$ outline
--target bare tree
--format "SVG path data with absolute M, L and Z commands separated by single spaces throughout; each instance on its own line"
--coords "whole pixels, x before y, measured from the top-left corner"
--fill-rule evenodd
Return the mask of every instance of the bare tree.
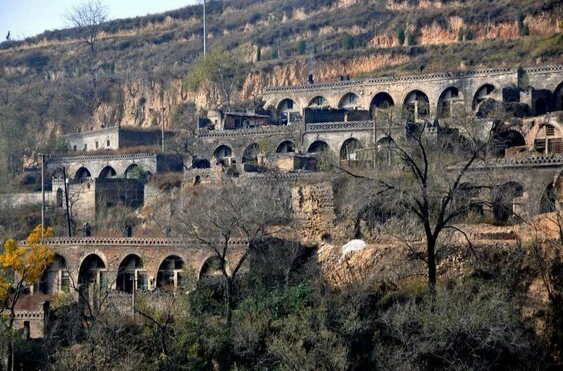
M 220 189 L 197 190 L 182 196 L 178 203 L 178 209 L 176 219 L 179 231 L 182 236 L 191 238 L 208 247 L 218 261 L 220 269 L 226 288 L 227 325 L 231 326 L 232 311 L 235 302 L 236 284 L 237 276 L 250 254 L 256 247 L 261 240 L 276 233 L 284 226 L 288 226 L 290 219 L 290 206 L 288 194 L 283 186 L 265 182 L 248 184 L 242 186 L 231 183 L 224 184 Z M 233 242 L 243 239 L 247 244 L 240 250 L 235 249 Z
M 95 52 L 95 45 L 98 39 L 99 34 L 101 30 L 101 25 L 108 19 L 108 10 L 104 3 L 100 0 L 86 0 L 79 5 L 72 7 L 64 16 L 69 21 L 72 26 L 77 28 L 81 39 L 88 45 L 89 45 L 92 52 Z
M 489 181 L 482 179 L 476 185 L 474 176 L 470 178 L 470 173 L 479 161 L 484 161 L 489 143 L 489 134 L 483 132 L 482 125 L 469 114 L 457 117 L 454 122 L 455 128 L 438 128 L 429 123 L 411 123 L 406 125 L 400 120 L 393 124 L 402 130 L 390 130 L 391 139 L 386 144 L 386 150 L 390 152 L 394 162 L 385 165 L 381 164 L 369 175 L 348 169 L 341 169 L 346 173 L 356 178 L 367 180 L 373 196 L 369 203 L 376 197 L 380 210 L 383 209 L 383 223 L 387 227 L 383 230 L 405 244 L 414 257 L 421 259 L 427 265 L 427 276 L 429 288 L 434 291 L 437 273 L 437 254 L 438 240 L 444 231 L 449 230 L 463 234 L 471 246 L 468 235 L 456 225 L 460 218 L 469 212 L 471 207 L 467 195 L 491 186 Z M 425 248 L 421 249 L 421 239 Z

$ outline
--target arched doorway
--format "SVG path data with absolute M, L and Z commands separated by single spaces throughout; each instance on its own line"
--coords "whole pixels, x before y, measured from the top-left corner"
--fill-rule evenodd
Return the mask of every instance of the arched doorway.
M 63 207 L 63 200 L 64 202 L 63 194 L 63 190 L 60 188 L 58 188 L 56 192 L 56 207 L 61 208 Z
M 90 179 L 91 178 L 91 174 L 89 170 L 83 166 L 76 171 L 74 178 L 75 182 L 82 183 Z
M 174 290 L 178 288 L 183 286 L 185 282 L 185 263 L 179 256 L 171 255 L 164 259 L 160 266 L 158 270 L 157 277 L 157 288 L 161 288 L 170 290 Z
M 60 255 L 56 254 L 53 262 L 42 275 L 38 285 L 38 291 L 46 295 L 56 294 L 69 288 L 70 286 L 70 281 L 66 266 L 66 260 Z
M 103 168 L 99 175 L 99 178 L 105 179 L 112 178 L 116 177 L 117 173 L 114 168 L 110 166 L 105 166 L 107 167 Z
M 510 217 L 516 214 L 519 205 L 517 199 L 523 196 L 524 187 L 519 183 L 511 181 L 500 186 L 493 190 L 493 213 L 495 221 L 500 222 L 504 222 L 508 221 Z
M 218 164 L 220 164 L 224 166 L 230 166 L 231 164 L 231 160 L 233 157 L 233 152 L 231 148 L 229 146 L 225 145 L 221 145 L 215 150 L 213 155 Z
M 494 91 L 495 89 L 494 85 L 490 84 L 484 84 L 477 90 L 474 96 L 472 104 L 472 108 L 475 112 L 479 109 L 479 105 L 483 102 L 488 99 L 491 99 L 491 95 Z
M 563 111 L 563 82 L 561 82 L 555 90 L 553 94 L 553 101 L 552 105 L 554 111 Z
M 199 274 L 199 279 L 203 279 L 208 278 L 217 277 L 222 275 L 222 267 L 221 260 L 217 257 L 212 257 L 208 259 L 203 264 Z
M 360 104 L 360 100 L 358 96 L 354 93 L 349 93 L 345 94 L 341 99 L 339 103 L 339 108 L 344 108 L 350 110 L 360 109 L 361 108 Z
M 295 144 L 291 141 L 283 141 L 283 142 L 279 144 L 276 150 L 276 153 L 292 153 L 296 152 Z
M 132 164 L 127 167 L 127 168 L 124 173 L 125 178 L 130 179 L 140 179 L 142 176 L 142 171 L 140 167 L 136 164 Z
M 322 96 L 315 96 L 309 103 L 309 107 L 314 108 L 324 108 L 329 107 L 328 102 L 328 100 Z
M 345 163 L 349 165 L 354 162 L 358 162 L 359 158 L 357 151 L 363 149 L 363 146 L 359 140 L 355 138 L 348 138 L 343 144 L 340 151 L 340 156 L 341 162 Z
M 429 100 L 427 95 L 423 92 L 419 90 L 414 90 L 408 94 L 405 98 L 403 106 L 404 117 L 410 122 L 415 122 L 421 119 L 425 119 L 429 114 Z
M 443 91 L 439 98 L 437 110 L 437 117 L 441 119 L 450 118 L 452 115 L 452 111 L 453 103 L 461 99 L 458 88 L 454 87 L 449 87 Z
M 492 150 L 494 155 L 498 157 L 505 157 L 507 149 L 517 147 L 525 147 L 526 143 L 525 139 L 522 134 L 515 130 L 506 130 L 501 132 L 494 135 L 492 142 Z
M 559 154 L 563 153 L 563 136 L 560 130 L 554 126 L 549 124 L 545 124 L 540 127 L 534 139 L 534 146 L 535 150 L 539 153 L 546 154 Z
M 298 121 L 299 117 L 299 112 L 298 108 L 296 104 L 292 99 L 286 98 L 281 101 L 278 105 L 277 112 L 278 112 L 279 122 L 282 125 L 287 125 L 294 122 Z
M 329 147 L 327 143 L 319 140 L 314 142 L 309 146 L 308 153 L 319 153 L 328 151 Z
M 78 282 L 79 290 L 81 294 L 81 297 L 87 299 L 94 308 L 98 308 L 98 301 L 101 292 L 109 289 L 107 279 L 107 269 L 105 264 L 99 256 L 95 254 L 89 254 L 83 261 L 79 269 Z
M 370 112 L 371 118 L 374 118 L 376 110 L 386 110 L 394 106 L 395 105 L 394 101 L 391 96 L 391 95 L 385 92 L 380 92 L 374 96 L 370 105 Z
M 134 254 L 132 254 L 125 257 L 119 266 L 116 284 L 117 291 L 131 293 L 135 290 L 146 290 L 148 286 L 147 276 L 146 272 L 143 268 L 143 263 L 141 258 Z
M 258 144 L 254 143 L 247 147 L 243 153 L 242 162 L 245 172 L 258 172 L 258 166 L 259 148 Z

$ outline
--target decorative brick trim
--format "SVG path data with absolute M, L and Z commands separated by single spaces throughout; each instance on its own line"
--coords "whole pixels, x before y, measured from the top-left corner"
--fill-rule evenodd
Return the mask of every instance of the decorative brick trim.
M 105 155 L 88 155 L 56 157 L 52 157 L 47 160 L 47 163 L 60 163 L 81 162 L 99 160 L 105 161 L 118 160 L 124 160 L 147 159 L 157 159 L 157 154 L 142 153 L 140 154 L 127 154 Z
M 291 126 L 272 127 L 268 127 L 253 129 L 241 129 L 224 131 L 203 133 L 200 132 L 198 135 L 199 138 L 222 138 L 237 137 L 252 136 L 273 134 L 274 135 L 281 135 L 291 133 L 298 130 L 296 125 L 289 125 Z
M 373 121 L 352 121 L 350 122 L 341 122 L 319 123 L 314 123 L 306 124 L 306 132 L 326 132 L 339 131 L 362 130 L 373 130 Z
M 147 246 L 156 247 L 179 246 L 187 246 L 192 245 L 201 246 L 201 242 L 193 240 L 176 238 L 123 238 L 101 237 L 61 237 L 59 238 L 51 238 L 44 241 L 45 245 L 50 246 L 97 246 L 133 246 L 140 247 Z M 234 239 L 229 243 L 233 246 L 248 246 L 248 241 L 243 239 Z M 23 246 L 27 246 L 27 241 L 19 241 L 19 245 Z

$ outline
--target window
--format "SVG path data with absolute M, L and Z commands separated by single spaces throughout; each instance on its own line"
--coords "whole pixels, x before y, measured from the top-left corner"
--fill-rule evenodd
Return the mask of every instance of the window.
M 87 145 L 85 142 L 84 145 L 83 150 L 86 151 L 87 149 Z
M 349 103 L 351 104 L 355 104 L 357 101 L 357 96 L 354 94 L 350 94 L 349 97 Z
M 99 147 L 99 143 L 97 140 L 95 143 L 95 148 L 98 149 Z
M 77 151 L 77 145 L 73 145 L 73 151 Z
M 149 290 L 148 289 L 148 280 L 146 271 L 142 270 L 137 270 L 135 271 L 136 277 L 136 290 L 145 291 Z
M 546 136 L 554 136 L 555 134 L 555 127 L 551 126 L 552 125 L 547 125 L 546 128 Z
M 289 100 L 287 102 L 287 109 L 293 109 L 293 101 Z
M 110 140 L 107 140 L 106 145 L 109 149 L 110 146 Z

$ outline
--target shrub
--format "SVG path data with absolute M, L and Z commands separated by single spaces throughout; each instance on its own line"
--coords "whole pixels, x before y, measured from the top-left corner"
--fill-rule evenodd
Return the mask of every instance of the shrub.
M 303 39 L 302 39 L 298 42 L 297 47 L 297 51 L 300 55 L 304 55 L 306 51 L 306 41 Z
M 434 296 L 428 295 L 421 301 L 411 300 L 395 304 L 380 317 L 380 329 L 375 348 L 376 357 L 382 369 L 402 369 L 417 370 L 436 369 L 461 370 L 508 369 L 517 370 L 536 369 L 541 358 L 537 351 L 539 343 L 527 332 L 517 308 L 506 289 L 489 284 L 485 285 L 477 283 L 468 282 L 448 288 L 439 288 Z
M 343 48 L 346 50 L 350 50 L 354 48 L 355 47 L 355 43 L 354 39 L 351 35 L 347 35 L 344 37 L 343 44 Z
M 406 35 L 405 34 L 405 29 L 402 27 L 400 27 L 398 31 L 397 38 L 398 36 L 398 41 L 399 45 L 404 45 Z

